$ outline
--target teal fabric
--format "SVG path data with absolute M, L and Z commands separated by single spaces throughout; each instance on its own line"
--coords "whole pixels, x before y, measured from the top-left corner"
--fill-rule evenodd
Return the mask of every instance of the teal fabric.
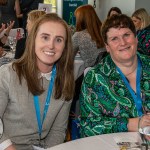
M 119 73 L 117 72 L 116 67 L 109 54 L 95 67 L 87 73 L 82 84 L 81 92 L 80 97 L 80 103 L 81 115 L 80 128 L 81 137 L 85 137 L 90 136 L 102 134 L 120 132 L 124 132 L 128 131 L 127 128 L 128 118 L 138 117 L 138 113 L 133 99 L 131 95 L 123 81 Z M 138 54 L 141 60 L 142 64 L 141 86 L 142 102 L 143 108 L 146 112 L 150 111 L 150 59 L 146 56 Z
M 138 31 L 137 33 L 138 43 L 138 51 L 143 54 L 150 56 L 150 25 L 148 26 L 147 27 L 143 29 Z

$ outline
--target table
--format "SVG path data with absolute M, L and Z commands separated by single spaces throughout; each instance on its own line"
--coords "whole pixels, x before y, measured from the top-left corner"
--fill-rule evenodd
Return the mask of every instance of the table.
M 118 133 L 106 134 L 95 136 L 93 136 L 76 140 L 64 143 L 47 149 L 48 150 L 119 150 L 119 146 L 115 143 L 122 141 L 120 142 L 141 142 L 141 140 L 139 134 L 140 133 L 134 132 L 124 132 L 122 133 Z

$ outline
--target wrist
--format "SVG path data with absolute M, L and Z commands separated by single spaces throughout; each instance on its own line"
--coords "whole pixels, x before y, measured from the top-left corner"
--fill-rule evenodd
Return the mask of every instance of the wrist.
M 129 118 L 128 121 L 127 127 L 129 132 L 138 132 L 138 128 L 139 118 L 138 117 L 136 118 Z

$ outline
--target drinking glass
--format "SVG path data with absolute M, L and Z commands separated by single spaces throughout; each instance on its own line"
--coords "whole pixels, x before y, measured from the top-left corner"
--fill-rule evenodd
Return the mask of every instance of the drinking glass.
M 9 36 L 8 39 L 8 43 L 10 47 L 12 52 L 15 52 L 16 48 L 16 41 L 17 43 L 16 37 L 13 37 Z

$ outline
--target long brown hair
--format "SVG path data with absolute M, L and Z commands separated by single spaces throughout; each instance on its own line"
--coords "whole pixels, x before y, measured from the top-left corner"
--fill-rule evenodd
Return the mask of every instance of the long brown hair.
M 96 42 L 97 48 L 105 47 L 104 46 L 104 45 L 101 35 L 101 31 L 100 31 L 102 23 L 101 22 L 96 13 L 94 9 L 91 5 L 83 5 L 79 7 L 75 10 L 76 24 L 76 31 L 81 31 L 87 29 L 87 30 L 90 35 L 93 41 L 94 40 Z
M 71 37 L 70 31 L 65 21 L 59 17 L 58 16 L 58 15 L 54 13 L 50 13 L 50 14 L 43 15 L 42 17 L 37 20 L 33 27 L 31 32 L 28 37 L 25 51 L 24 55 L 18 60 L 17 60 L 13 63 L 13 67 L 16 71 L 20 81 L 20 84 L 23 77 L 26 79 L 28 88 L 30 92 L 34 95 L 40 95 L 44 90 L 42 86 L 38 76 L 39 70 L 37 66 L 37 61 L 35 51 L 35 39 L 37 35 L 38 30 L 41 25 L 46 22 L 55 22 L 59 23 L 63 25 L 66 31 L 67 38 L 66 39 L 65 47 L 61 57 L 56 63 L 56 67 L 57 71 L 55 82 L 55 90 L 54 97 L 57 99 L 62 97 L 66 100 L 68 100 L 72 99 L 74 92 L 74 69 L 73 64 L 74 66 L 73 59 L 73 55 Z

